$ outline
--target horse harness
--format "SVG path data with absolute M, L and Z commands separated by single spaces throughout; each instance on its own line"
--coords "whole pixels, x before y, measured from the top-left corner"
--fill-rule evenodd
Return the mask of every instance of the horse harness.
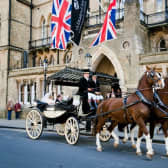
M 168 110 L 168 106 L 165 105 L 161 100 L 159 96 L 155 90 L 154 95 L 154 99 L 157 100 L 157 104 L 154 100 L 154 102 L 152 102 L 147 99 L 146 98 L 141 92 L 140 90 L 136 90 L 135 94 L 137 95 L 140 100 L 138 100 L 132 103 L 128 104 L 127 103 L 128 96 L 124 97 L 123 100 L 123 106 L 119 108 L 111 110 L 107 112 L 102 113 L 94 115 L 94 116 L 89 117 L 90 119 L 95 118 L 106 115 L 110 114 L 112 112 L 116 112 L 122 110 L 124 110 L 124 117 L 128 122 L 128 119 L 134 120 L 133 119 L 129 113 L 127 117 L 128 109 L 128 108 L 139 103 L 143 103 L 149 106 L 149 107 L 153 107 L 157 108 L 165 114 L 167 115 L 167 117 L 163 117 L 166 119 L 168 118 L 168 113 L 161 108 L 164 108 Z
M 167 116 L 165 117 L 162 118 L 164 119 L 168 119 L 168 112 L 164 111 L 167 110 L 168 110 L 168 106 L 163 103 L 158 94 L 156 90 L 154 90 L 154 99 L 155 99 L 154 103 L 154 107 L 158 109 L 164 114 Z
M 151 107 L 152 105 L 153 107 L 153 103 L 145 98 L 145 97 L 141 92 L 140 90 L 136 90 L 135 94 L 137 95 L 140 100 L 141 101 L 136 102 L 138 101 L 135 102 L 136 104 L 141 102 Z M 128 107 L 130 107 L 129 104 L 127 106 L 127 100 L 128 96 L 127 96 L 123 98 L 123 102 L 124 112 L 124 118 L 128 121 L 130 118 L 133 122 L 133 119 L 131 115 L 129 114 Z

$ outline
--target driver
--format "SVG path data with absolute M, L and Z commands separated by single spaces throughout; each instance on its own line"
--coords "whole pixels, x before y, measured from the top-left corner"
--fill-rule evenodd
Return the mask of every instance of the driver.
M 79 86 L 79 90 L 78 92 L 82 99 L 82 109 L 84 113 L 85 114 L 89 113 L 88 97 L 88 88 L 89 74 L 90 73 L 88 69 L 85 69 L 83 73 L 83 77 L 80 79 Z

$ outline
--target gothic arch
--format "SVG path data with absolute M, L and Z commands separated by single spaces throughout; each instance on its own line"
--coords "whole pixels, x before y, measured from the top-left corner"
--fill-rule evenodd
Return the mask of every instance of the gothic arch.
M 120 85 L 123 90 L 126 90 L 125 83 L 124 73 L 121 65 L 115 53 L 107 47 L 103 45 L 97 49 L 95 53 L 92 54 L 92 67 L 93 71 L 95 71 L 100 62 L 105 55 L 110 61 L 112 65 L 113 65 L 118 77 L 120 80 Z

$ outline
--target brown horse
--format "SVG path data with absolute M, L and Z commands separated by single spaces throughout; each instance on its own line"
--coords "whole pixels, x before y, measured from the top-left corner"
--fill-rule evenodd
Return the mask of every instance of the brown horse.
M 98 106 L 97 113 L 96 113 L 98 117 L 96 127 L 96 140 L 97 150 L 102 152 L 102 148 L 99 137 L 101 129 L 107 119 L 111 119 L 113 121 L 110 128 L 112 136 L 113 136 L 114 140 L 114 144 L 116 147 L 119 143 L 119 139 L 117 135 L 112 130 L 120 123 L 126 124 L 135 122 L 139 127 L 138 139 L 137 142 L 142 136 L 144 132 L 146 139 L 147 155 L 148 157 L 152 157 L 153 153 L 152 145 L 150 140 L 150 136 L 145 124 L 147 120 L 150 116 L 151 111 L 149 107 L 149 106 L 142 102 L 138 96 L 135 93 L 127 97 L 127 105 L 132 104 L 126 108 L 122 108 L 124 103 L 122 98 L 114 98 L 108 99 L 104 101 Z M 163 81 L 160 76 L 156 71 L 155 73 L 155 68 L 151 69 L 153 68 L 146 67 L 146 71 L 140 80 L 137 89 L 141 91 L 141 92 L 148 101 L 151 102 L 153 101 L 153 91 L 152 87 L 158 83 L 160 87 L 162 83 L 163 85 Z M 142 152 L 137 150 L 137 154 L 138 154 Z M 102 115 L 100 114 L 105 113 L 107 114 Z
M 154 129 L 156 124 L 161 124 L 161 128 L 162 127 L 165 138 L 165 142 L 166 154 L 168 157 L 168 105 L 167 107 L 168 103 L 168 78 L 165 78 L 165 85 L 164 89 L 161 89 L 157 90 L 157 93 L 161 101 L 161 102 L 160 104 L 158 101 L 159 107 L 155 107 L 154 110 L 155 115 L 153 120 L 151 120 L 150 125 L 150 133 L 151 139 L 153 139 L 154 133 Z M 163 104 L 163 105 L 161 104 L 162 102 Z
M 154 129 L 156 125 L 157 124 L 161 124 L 161 127 L 163 130 L 165 138 L 165 142 L 166 156 L 168 156 L 168 105 L 168 77 L 166 78 L 165 79 L 165 87 L 162 89 L 157 90 L 157 93 L 159 97 L 163 104 L 164 105 L 160 104 L 162 103 L 156 102 L 159 106 L 156 106 L 152 109 L 153 113 L 153 114 L 149 120 L 150 126 L 150 135 L 151 139 L 153 139 L 154 133 Z M 134 124 L 132 124 L 130 129 L 131 137 L 132 146 L 134 146 L 134 127 L 136 126 L 135 122 Z M 125 134 L 124 141 L 126 142 L 128 140 L 127 129 L 125 129 L 126 127 L 124 128 Z M 140 144 L 139 144 L 136 146 L 140 148 Z M 139 151 L 141 150 L 139 149 L 138 149 Z M 156 97 L 155 95 L 154 97 Z M 156 99 L 155 101 L 157 101 Z

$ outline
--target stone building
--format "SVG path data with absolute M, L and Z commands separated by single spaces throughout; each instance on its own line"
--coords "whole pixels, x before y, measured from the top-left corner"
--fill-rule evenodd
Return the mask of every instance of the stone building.
M 48 62 L 47 76 L 68 66 L 82 68 L 87 67 L 86 54 L 90 53 L 92 57 L 92 71 L 102 72 L 113 75 L 116 73 L 120 81 L 120 86 L 123 92 L 131 91 L 135 89 L 138 81 L 141 75 L 144 71 L 146 65 L 157 65 L 158 70 L 166 76 L 168 71 L 168 31 L 167 26 L 168 21 L 167 0 L 117 0 L 116 24 L 117 34 L 117 39 L 105 42 L 93 48 L 89 48 L 89 46 L 102 26 L 106 11 L 111 0 L 90 0 L 89 7 L 85 24 L 82 34 L 80 45 L 76 46 L 74 43 L 70 43 L 66 51 L 62 51 L 55 49 L 50 49 L 50 27 L 52 0 L 0 0 L 0 82 L 1 80 L 0 89 L 1 98 L 0 101 L 0 117 L 5 117 L 5 112 L 6 102 L 10 99 L 21 102 L 25 106 L 32 103 L 36 99 L 40 99 L 44 93 L 44 77 L 43 62 L 46 58 Z M 70 90 L 60 86 L 55 86 L 52 82 L 48 84 L 47 89 L 53 92 L 54 96 L 58 94 L 63 90 L 65 94 L 69 94 Z

